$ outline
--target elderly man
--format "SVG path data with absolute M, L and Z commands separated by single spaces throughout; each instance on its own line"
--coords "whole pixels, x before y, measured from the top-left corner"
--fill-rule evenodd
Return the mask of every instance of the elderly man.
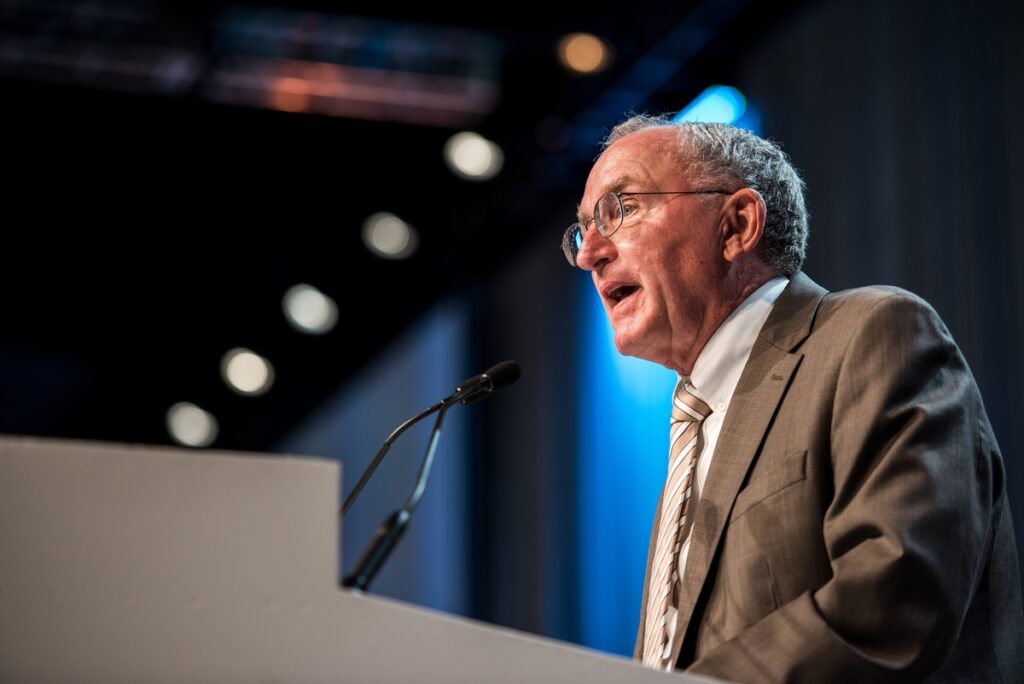
M 590 272 L 613 327 L 618 351 L 662 364 L 680 375 L 672 401 L 668 473 L 654 521 L 635 658 L 656 669 L 684 668 L 738 682 L 858 681 L 1024 682 L 1024 631 L 1018 565 L 1002 460 L 975 382 L 945 326 L 925 301 L 889 286 L 828 293 L 800 272 L 808 234 L 802 181 L 778 146 L 740 129 L 716 124 L 674 124 L 668 120 L 636 116 L 614 128 L 589 176 L 576 223 L 567 230 L 562 246 L 570 262 Z

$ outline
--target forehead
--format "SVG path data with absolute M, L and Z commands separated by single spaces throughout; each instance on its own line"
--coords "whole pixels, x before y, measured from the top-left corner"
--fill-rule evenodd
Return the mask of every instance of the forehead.
M 669 184 L 676 185 L 684 181 L 683 170 L 676 155 L 677 132 L 671 129 L 652 129 L 634 133 L 619 140 L 605 150 L 591 169 L 580 206 L 592 206 L 600 196 L 608 192 L 616 192 L 629 190 L 646 191 L 664 190 L 663 185 Z M 683 189 L 673 187 L 669 190 Z

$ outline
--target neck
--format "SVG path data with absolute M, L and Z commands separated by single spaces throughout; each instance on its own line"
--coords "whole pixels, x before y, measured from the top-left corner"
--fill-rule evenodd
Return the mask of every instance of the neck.
M 693 338 L 685 345 L 667 366 L 683 376 L 691 375 L 696 362 L 707 343 L 724 321 L 754 292 L 776 275 L 764 267 L 754 269 L 737 270 L 736 277 L 731 279 L 732 286 L 725 289 L 722 296 L 710 302 Z

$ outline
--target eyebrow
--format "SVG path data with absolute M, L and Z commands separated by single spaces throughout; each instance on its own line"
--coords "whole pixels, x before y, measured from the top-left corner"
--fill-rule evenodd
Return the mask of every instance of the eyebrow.
M 624 187 L 636 181 L 635 177 L 628 175 L 622 175 L 615 179 L 604 191 L 601 196 L 610 192 L 621 192 Z M 581 210 L 580 206 L 578 203 L 576 215 L 579 222 L 584 223 L 585 216 Z

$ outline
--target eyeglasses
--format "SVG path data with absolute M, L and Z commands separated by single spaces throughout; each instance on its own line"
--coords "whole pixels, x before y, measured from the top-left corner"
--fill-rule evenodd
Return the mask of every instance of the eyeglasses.
M 609 192 L 602 196 L 595 205 L 593 218 L 572 224 L 564 233 L 562 243 L 562 250 L 570 265 L 577 266 L 577 258 L 589 223 L 593 221 L 602 237 L 610 237 L 622 225 L 626 217 L 632 215 L 640 208 L 639 203 L 629 201 L 630 197 L 642 195 L 665 195 L 722 194 L 729 195 L 734 192 L 717 188 L 706 190 L 639 192 Z

